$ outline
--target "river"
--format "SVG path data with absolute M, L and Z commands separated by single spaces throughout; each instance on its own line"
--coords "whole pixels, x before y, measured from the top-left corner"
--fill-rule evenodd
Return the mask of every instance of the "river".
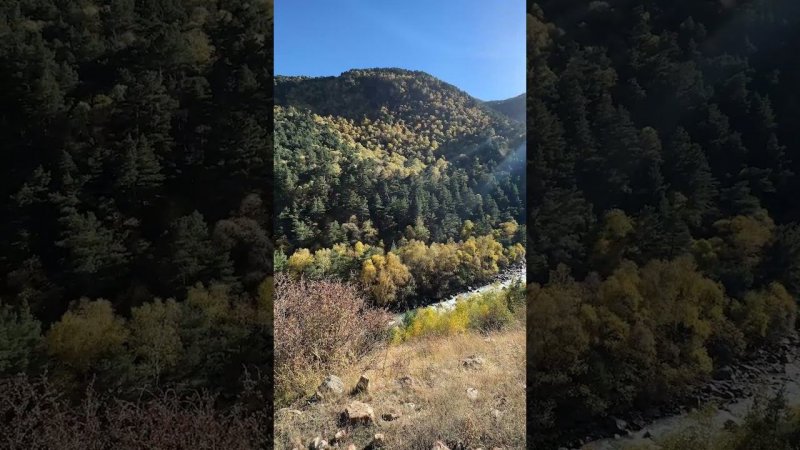
M 389 324 L 391 326 L 401 323 L 405 314 L 409 312 L 424 308 L 432 308 L 441 311 L 446 311 L 454 309 L 459 299 L 465 299 L 495 289 L 504 289 L 518 281 L 525 282 L 526 277 L 525 267 L 516 267 L 509 270 L 498 275 L 493 282 L 453 295 L 443 300 L 423 307 L 411 309 L 401 313 L 395 314 Z
M 729 423 L 741 424 L 753 406 L 755 395 L 760 395 L 764 398 L 770 398 L 782 389 L 785 402 L 790 406 L 800 406 L 800 352 L 796 336 L 791 343 L 783 347 L 786 352 L 781 361 L 749 363 L 739 364 L 730 380 L 718 380 L 707 385 L 706 391 L 726 393 L 718 386 L 727 386 L 727 397 L 734 397 L 725 400 L 717 399 L 706 404 L 711 406 L 709 425 L 716 430 L 721 430 Z M 665 436 L 690 426 L 697 425 L 696 419 L 688 411 L 657 419 L 647 424 L 641 429 L 620 437 L 595 440 L 580 447 L 581 450 L 623 450 L 632 446 L 640 446 L 645 443 L 656 441 Z M 729 393 L 744 390 L 743 395 L 733 396 Z

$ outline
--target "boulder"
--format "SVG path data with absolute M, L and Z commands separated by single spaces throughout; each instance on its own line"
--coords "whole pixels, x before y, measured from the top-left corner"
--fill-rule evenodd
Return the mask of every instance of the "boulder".
M 612 424 L 615 430 L 622 432 L 626 431 L 628 427 L 628 425 L 626 421 L 622 419 L 613 417 L 611 417 Z
M 732 369 L 728 366 L 724 366 L 716 370 L 714 374 L 714 379 L 719 380 L 729 380 L 733 377 L 733 373 Z
M 361 375 L 356 385 L 353 390 L 353 394 L 357 394 L 361 393 L 365 394 L 369 393 L 369 387 L 370 379 L 365 375 Z
M 357 401 L 352 401 L 345 409 L 342 414 L 343 420 L 350 425 L 370 425 L 375 423 L 375 416 L 373 408 L 368 404 Z
M 317 389 L 312 399 L 316 401 L 322 401 L 340 396 L 344 393 L 344 383 L 340 378 L 334 375 L 329 375 L 322 382 Z

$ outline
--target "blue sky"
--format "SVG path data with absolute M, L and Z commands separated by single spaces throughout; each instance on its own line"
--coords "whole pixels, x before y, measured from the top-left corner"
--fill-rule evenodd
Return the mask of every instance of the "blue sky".
M 427 72 L 483 100 L 497 100 L 519 95 L 525 91 L 525 0 L 275 0 L 275 72 L 280 75 L 330 76 L 355 68 L 396 67 Z

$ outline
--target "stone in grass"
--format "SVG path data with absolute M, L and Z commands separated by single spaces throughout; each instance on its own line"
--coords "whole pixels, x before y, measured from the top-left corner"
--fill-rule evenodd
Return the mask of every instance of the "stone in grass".
M 395 410 L 391 410 L 382 414 L 381 418 L 385 421 L 393 421 L 399 419 L 401 416 L 401 414 Z
M 467 396 L 470 400 L 477 400 L 478 396 L 478 390 L 474 388 L 470 387 L 471 388 L 467 388 L 466 392 Z
M 373 408 L 368 404 L 357 401 L 352 401 L 345 409 L 342 414 L 343 421 L 351 425 L 370 425 L 375 423 L 375 417 Z
M 432 450 L 450 450 L 450 448 L 441 441 L 436 441 L 433 445 L 431 449 Z
M 367 376 L 362 374 L 352 392 L 354 394 L 369 394 L 369 388 L 370 380 Z
M 339 442 L 343 440 L 347 437 L 347 433 L 345 429 L 341 429 L 336 432 L 336 433 L 334 437 L 334 441 Z
M 370 444 L 370 448 L 375 449 L 379 448 L 383 448 L 385 445 L 385 437 L 383 433 L 376 433 L 373 438 L 372 442 Z
M 468 369 L 480 369 L 485 363 L 485 359 L 481 357 L 476 355 L 472 355 L 460 361 L 462 366 Z
M 334 375 L 329 375 L 322 382 L 317 389 L 312 399 L 315 401 L 323 401 L 330 398 L 335 398 L 342 395 L 344 392 L 344 383 L 340 378 Z
M 330 448 L 328 442 L 320 437 L 316 437 L 309 445 L 309 449 L 316 450 L 326 449 Z

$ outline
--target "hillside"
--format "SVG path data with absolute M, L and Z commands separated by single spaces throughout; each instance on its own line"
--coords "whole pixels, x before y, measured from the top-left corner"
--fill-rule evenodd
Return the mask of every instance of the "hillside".
M 797 188 L 800 178 L 797 87 L 800 77 L 793 53 L 799 38 L 795 24 L 800 15 L 797 2 L 764 0 L 740 2 L 655 0 L 641 3 L 618 0 L 586 2 L 549 0 L 528 5 L 528 38 L 528 276 L 541 284 L 530 292 L 528 331 L 530 393 L 531 443 L 542 449 L 578 446 L 589 436 L 625 433 L 610 417 L 630 423 L 642 417 L 660 417 L 704 402 L 692 393 L 744 362 L 780 344 L 795 331 L 800 287 L 800 230 Z M 778 448 L 767 446 L 719 448 Z
M 276 411 L 275 449 L 306 448 L 316 437 L 346 449 L 351 443 L 360 449 L 369 447 L 376 433 L 383 434 L 387 448 L 430 450 L 437 440 L 452 448 L 494 448 L 525 449 L 525 403 L 525 330 L 520 324 L 512 328 L 486 335 L 472 332 L 464 334 L 440 336 L 376 350 L 352 365 L 335 373 L 344 382 L 345 394 L 327 401 L 308 404 L 304 400 Z M 351 427 L 340 424 L 340 414 L 354 401 L 364 402 L 374 409 L 375 420 L 374 426 Z M 362 374 L 369 378 L 369 392 L 353 395 L 347 394 L 357 383 Z M 468 368 L 462 362 L 475 357 L 481 358 L 485 363 Z M 320 381 L 326 374 L 319 374 Z
M 526 119 L 526 94 L 521 94 L 518 96 L 503 100 L 491 101 L 485 102 L 485 105 L 497 111 L 518 122 L 525 123 Z
M 428 296 L 436 297 L 465 285 L 485 279 L 513 263 L 522 261 L 521 244 L 524 233 L 524 126 L 492 110 L 460 90 L 425 73 L 394 69 L 351 70 L 333 78 L 277 77 L 275 83 L 275 208 L 278 213 L 275 228 L 277 242 L 276 269 L 319 278 L 330 276 L 346 279 L 365 278 L 374 279 L 376 301 L 386 304 Z M 448 264 L 448 268 L 420 262 L 444 251 L 453 254 L 451 258 L 438 258 L 437 264 Z M 490 256 L 483 263 L 464 252 Z M 378 281 L 391 272 L 391 278 Z
M 160 2 L 39 0 L 0 2 L 0 164 L 4 170 L 0 185 L 0 352 L 0 448 L 166 448 L 189 447 L 258 448 L 272 438 L 266 425 L 272 405 L 269 395 L 253 395 L 246 412 L 232 413 L 229 407 L 248 392 L 270 393 L 270 383 L 259 375 L 272 372 L 271 304 L 268 275 L 272 270 L 271 212 L 272 40 L 272 1 L 235 0 L 220 2 L 209 0 Z M 193 423 L 201 432 L 190 431 L 177 423 Z

